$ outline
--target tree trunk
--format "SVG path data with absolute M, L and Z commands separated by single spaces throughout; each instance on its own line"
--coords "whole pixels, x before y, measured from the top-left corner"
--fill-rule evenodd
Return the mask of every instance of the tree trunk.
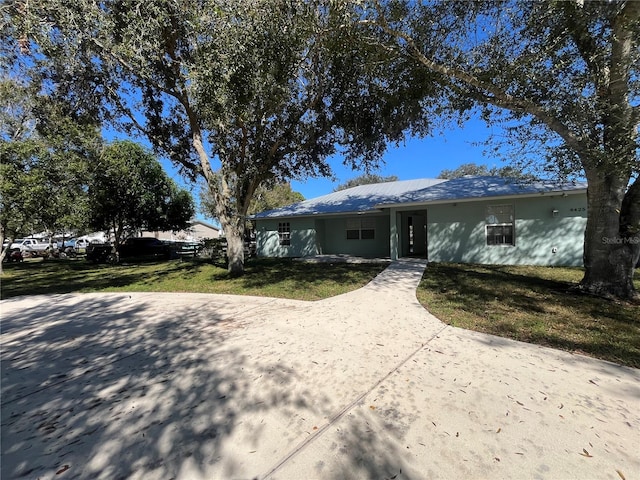
M 637 299 L 638 295 L 633 284 L 634 269 L 640 247 L 640 234 L 629 227 L 629 221 L 634 219 L 627 214 L 635 212 L 634 216 L 638 214 L 636 205 L 639 187 L 634 186 L 626 192 L 628 179 L 621 175 L 613 175 L 603 176 L 597 172 L 587 170 L 588 188 L 588 203 L 587 224 L 585 232 L 584 255 L 585 274 L 579 286 L 580 290 L 590 294 L 607 297 L 616 297 L 624 299 Z M 625 193 L 631 197 L 624 201 L 626 211 L 623 211 L 623 200 L 625 200 Z
M 233 276 L 241 276 L 244 272 L 244 233 L 232 228 L 231 232 L 225 231 L 227 243 L 228 273 Z
M 640 267 L 640 179 L 636 179 L 627 191 L 623 200 L 621 214 L 621 228 L 625 235 L 625 238 L 628 238 L 627 243 L 631 248 L 633 253 L 632 267 Z
M 4 259 L 8 253 L 10 248 L 11 242 L 14 242 L 13 241 L 12 237 L 8 239 L 9 245 L 5 248 L 2 246 L 0 246 L 0 275 L 3 274 L 3 267 Z M 0 232 L 0 245 L 4 245 L 4 243 L 5 237 L 3 232 Z
M 197 118 L 186 96 L 179 97 L 187 113 L 192 131 L 192 143 L 200 159 L 201 173 L 205 179 L 215 199 L 217 217 L 225 234 L 227 245 L 228 273 L 233 276 L 241 276 L 244 272 L 244 225 L 246 209 L 234 217 L 230 203 L 232 199 L 232 194 L 225 178 L 221 172 L 219 179 L 212 170 L 208 155 L 202 142 L 202 135 Z

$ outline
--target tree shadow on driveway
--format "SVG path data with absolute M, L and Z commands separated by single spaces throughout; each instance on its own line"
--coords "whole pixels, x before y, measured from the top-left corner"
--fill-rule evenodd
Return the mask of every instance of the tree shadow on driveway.
M 213 471 L 225 477 L 244 476 L 243 458 L 250 459 L 250 451 L 241 451 L 244 445 L 258 445 L 262 439 L 260 427 L 251 425 L 253 414 L 264 417 L 271 409 L 294 408 L 309 409 L 304 392 L 285 394 L 288 384 L 295 381 L 295 373 L 277 362 L 264 362 L 258 367 L 247 363 L 247 354 L 224 341 L 242 323 L 239 317 L 207 307 L 205 302 L 170 312 L 151 304 L 149 300 L 132 299 L 126 294 L 107 295 L 41 297 L 35 307 L 21 309 L 20 299 L 4 302 L 2 332 L 2 418 L 1 422 L 2 478 L 50 478 L 67 471 L 74 478 L 166 478 L 202 476 Z M 250 430 L 254 438 L 240 445 L 237 455 L 223 455 L 226 440 Z

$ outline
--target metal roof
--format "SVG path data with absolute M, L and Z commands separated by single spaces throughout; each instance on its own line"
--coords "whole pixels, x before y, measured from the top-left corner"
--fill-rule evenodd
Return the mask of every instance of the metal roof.
M 533 182 L 501 177 L 481 176 L 473 177 L 467 176 L 450 180 L 438 179 L 419 179 L 363 185 L 335 192 L 277 209 L 262 212 L 255 215 L 256 219 L 347 213 L 364 213 L 391 207 L 398 207 L 404 205 L 439 203 L 447 201 L 458 201 L 498 197 L 504 197 L 524 195 L 529 196 L 538 194 L 579 192 L 587 188 L 586 182 L 557 183 L 540 181 Z

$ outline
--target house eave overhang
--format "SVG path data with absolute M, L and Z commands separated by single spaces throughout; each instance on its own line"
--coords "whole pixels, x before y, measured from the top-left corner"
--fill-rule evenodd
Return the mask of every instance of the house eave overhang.
M 498 201 L 519 199 L 528 198 L 553 197 L 564 197 L 571 195 L 586 194 L 587 190 L 585 187 L 584 189 L 575 189 L 564 191 L 554 191 L 534 192 L 522 194 L 497 195 L 493 196 L 482 196 L 463 198 L 453 198 L 430 200 L 423 200 L 410 202 L 388 203 L 378 204 L 374 206 L 378 209 L 411 209 L 415 207 L 458 203 L 468 203 L 482 201 Z

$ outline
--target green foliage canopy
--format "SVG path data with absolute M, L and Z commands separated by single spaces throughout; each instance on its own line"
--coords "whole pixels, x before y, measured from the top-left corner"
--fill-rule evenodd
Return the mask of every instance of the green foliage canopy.
M 535 180 L 535 177 L 531 174 L 521 171 L 517 167 L 509 165 L 502 167 L 498 167 L 494 166 L 490 167 L 486 165 L 471 163 L 465 163 L 454 169 L 443 169 L 436 178 L 443 179 L 452 179 L 467 176 L 495 176 L 507 178 L 511 178 Z
M 406 104 L 385 93 L 384 83 L 370 81 L 385 68 L 380 60 L 387 55 L 356 40 L 355 31 L 345 20 L 346 2 L 292 2 L 284 0 L 206 0 L 198 2 L 151 0 L 145 2 L 38 0 L 27 2 L 13 2 L 7 11 L 15 28 L 5 34 L 5 41 L 22 47 L 17 56 L 28 55 L 50 81 L 57 94 L 73 101 L 79 115 L 94 116 L 130 132 L 137 131 L 147 136 L 157 152 L 167 155 L 190 177 L 203 176 L 215 198 L 216 215 L 229 239 L 229 268 L 236 273 L 242 272 L 242 234 L 252 197 L 261 183 L 331 173 L 325 158 L 336 151 L 336 144 L 343 144 L 348 163 L 375 163 L 385 149 L 387 139 L 400 139 L 402 132 L 393 121 L 381 122 L 385 117 L 402 116 Z M 381 110 L 382 99 L 394 103 Z
M 37 83 L 28 84 L 5 73 L 0 83 L 0 152 L 1 184 L 0 233 L 3 239 L 43 231 L 50 235 L 82 230 L 86 225 L 87 212 L 86 205 L 87 165 L 97 152 L 100 140 L 97 130 L 91 125 L 81 125 L 69 116 L 61 105 L 48 96 L 38 92 Z
M 292 190 L 290 183 L 266 183 L 259 186 L 254 194 L 248 211 L 248 215 L 252 215 L 261 212 L 293 204 L 304 200 L 304 196 L 299 192 Z M 215 218 L 216 207 L 215 206 L 215 198 L 210 192 L 207 185 L 203 185 L 200 194 L 200 204 L 203 213 L 210 217 Z
M 337 186 L 333 191 L 338 191 L 343 190 L 354 187 L 360 185 L 373 184 L 378 183 L 393 182 L 398 181 L 398 177 L 394 175 L 390 176 L 383 176 L 375 174 L 370 173 L 366 173 L 349 180 L 344 183 Z
M 116 241 L 116 249 L 122 240 L 140 230 L 160 231 L 179 230 L 185 228 L 196 210 L 189 192 L 179 189 L 165 173 L 154 155 L 139 145 L 130 141 L 117 141 L 107 146 L 97 160 L 91 166 L 91 182 L 89 188 L 89 195 L 91 210 L 90 225 L 97 230 L 113 230 Z
M 278 183 L 271 185 L 261 185 L 256 192 L 252 200 L 248 213 L 251 215 L 265 211 L 287 206 L 305 200 L 304 196 L 299 192 L 292 190 L 290 183 Z

